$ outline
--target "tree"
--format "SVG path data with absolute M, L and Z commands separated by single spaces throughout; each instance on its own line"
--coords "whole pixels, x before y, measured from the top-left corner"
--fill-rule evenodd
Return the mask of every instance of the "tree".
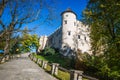
M 5 38 L 1 38 L 3 39 L 0 39 L 0 50 L 4 50 L 5 40 Z
M 91 49 L 93 52 L 93 62 L 94 64 L 95 60 L 99 60 L 98 67 L 97 65 L 94 65 L 95 67 L 97 66 L 98 72 L 99 73 L 105 78 L 105 77 L 113 79 L 119 79 L 120 77 L 120 70 L 118 66 L 120 66 L 118 63 L 120 62 L 120 51 L 119 53 L 120 47 L 120 9 L 119 11 L 120 5 L 120 1 L 116 0 L 89 0 L 88 3 L 87 8 L 84 10 L 83 15 L 83 21 L 89 25 L 90 25 L 91 31 L 90 35 L 91 39 L 91 43 L 92 47 Z M 98 53 L 100 56 L 101 57 L 97 57 Z M 95 57 L 99 58 L 100 59 L 95 59 Z M 103 66 L 99 67 L 101 63 L 101 65 Z M 106 76 L 103 75 L 106 74 Z
M 0 3 L 0 18 L 2 14 L 5 7 L 8 2 L 8 0 L 1 0 Z
M 50 8 L 51 7 L 46 4 L 46 0 L 0 0 L 0 39 L 4 37 L 5 41 L 4 50 L 4 54 L 9 54 L 9 53 L 11 46 L 10 47 L 11 43 L 11 39 L 14 35 L 15 38 L 15 34 L 16 34 L 21 31 L 21 27 L 23 27 L 23 24 L 27 24 L 35 21 L 41 18 L 40 14 L 43 7 L 46 8 L 44 7 L 49 7 L 48 11 Z M 18 36 L 17 34 L 16 36 Z M 44 4 L 46 5 L 43 5 Z
M 44 53 L 42 55 L 46 56 L 50 55 L 54 55 L 55 53 L 55 49 L 50 47 L 46 47 L 43 51 L 42 53 Z
M 17 41 L 12 47 L 10 50 L 10 53 L 13 54 L 20 54 L 22 52 L 21 47 L 21 45 L 19 41 Z
M 39 40 L 37 35 L 35 34 L 31 35 L 28 33 L 28 29 L 26 27 L 23 32 L 23 35 L 22 35 L 20 43 L 21 43 L 21 48 L 23 52 L 29 52 L 33 49 L 36 49 L 37 52 L 39 45 Z

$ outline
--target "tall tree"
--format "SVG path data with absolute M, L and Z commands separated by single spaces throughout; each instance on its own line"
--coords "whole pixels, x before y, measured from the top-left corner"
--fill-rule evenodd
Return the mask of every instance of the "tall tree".
M 0 39 L 4 37 L 5 39 L 4 53 L 7 54 L 9 53 L 10 47 L 10 42 L 11 38 L 14 34 L 15 33 L 19 32 L 21 28 L 24 25 L 22 24 L 27 24 L 37 20 L 38 19 L 42 18 L 41 17 L 40 14 L 41 16 L 41 12 L 42 8 L 44 8 L 48 7 L 46 3 L 47 0 L 0 0 Z M 50 5 L 49 7 L 48 11 L 50 9 Z
M 84 17 L 83 21 L 89 25 L 90 25 L 91 31 L 90 35 L 91 39 L 92 50 L 94 55 L 95 56 L 99 54 L 100 56 L 100 54 L 105 55 L 100 59 L 102 60 L 103 58 L 103 61 L 100 61 L 101 65 L 102 65 L 101 68 L 99 66 L 97 67 L 98 69 L 109 77 L 116 78 L 116 79 L 120 78 L 120 70 L 118 66 L 120 66 L 119 62 L 120 64 L 120 51 L 119 53 L 120 47 L 120 9 L 120 1 L 116 0 L 89 0 L 88 3 L 87 8 L 84 10 L 83 15 Z M 95 57 L 94 59 L 96 60 Z

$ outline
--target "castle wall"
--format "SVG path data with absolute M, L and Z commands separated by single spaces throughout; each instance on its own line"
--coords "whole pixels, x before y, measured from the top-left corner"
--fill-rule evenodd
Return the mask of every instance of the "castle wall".
M 38 49 L 38 53 L 39 52 L 45 48 L 47 43 L 48 38 L 46 37 L 48 36 L 41 36 L 39 40 L 39 45 L 40 45 Z
M 48 37 L 48 46 L 53 47 L 58 49 L 61 48 L 62 41 L 61 43 L 62 39 L 61 41 L 62 37 L 62 32 L 61 27 L 59 28 L 53 33 Z
M 66 11 L 64 11 L 61 16 L 62 16 L 62 23 L 61 27 L 60 27 L 54 32 L 49 36 L 47 38 L 47 46 L 53 47 L 58 49 L 64 52 L 61 53 L 66 55 L 70 54 L 70 51 L 73 50 L 77 50 L 77 49 L 81 50 L 82 53 L 86 52 L 91 53 L 90 50 L 91 46 L 90 43 L 90 39 L 89 35 L 90 33 L 89 26 L 84 24 L 80 21 L 75 18 L 77 17 L 75 13 L 70 10 Z
M 90 33 L 89 26 L 88 25 L 84 25 L 82 22 L 78 21 L 77 22 L 77 37 L 78 37 L 77 41 L 78 45 L 77 45 L 79 50 L 83 51 L 82 52 L 82 53 L 86 52 L 90 53 L 90 51 L 89 51 L 91 47 L 90 43 L 90 39 L 89 35 Z

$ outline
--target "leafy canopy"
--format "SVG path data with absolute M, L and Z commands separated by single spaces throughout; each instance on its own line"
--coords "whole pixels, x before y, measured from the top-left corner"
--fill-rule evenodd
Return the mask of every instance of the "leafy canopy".
M 28 52 L 32 50 L 32 49 L 36 49 L 37 50 L 39 46 L 39 43 L 38 36 L 35 34 L 32 35 L 28 34 L 27 29 L 25 29 L 22 36 L 22 41 L 21 42 L 22 46 L 22 50 L 26 52 Z
M 89 56 L 87 61 L 87 58 L 86 61 L 89 65 L 87 66 L 91 66 L 97 69 L 97 72 L 94 74 L 98 74 L 101 75 L 101 78 L 108 79 L 120 79 L 120 60 L 120 27 L 120 1 L 118 0 L 89 0 L 88 3 L 87 7 L 83 12 L 83 21 L 89 25 L 90 25 L 90 29 L 91 31 L 90 35 L 91 39 L 91 49 L 93 52 L 93 56 Z M 91 62 L 88 61 L 91 60 Z

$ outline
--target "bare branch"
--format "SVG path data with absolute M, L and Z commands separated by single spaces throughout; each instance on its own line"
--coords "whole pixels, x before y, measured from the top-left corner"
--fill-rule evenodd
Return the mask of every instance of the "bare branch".
M 12 19 L 12 22 L 15 21 L 15 20 L 17 16 L 17 12 L 18 4 L 17 1 L 13 10 L 11 6 L 10 9 L 10 11 Z
M 2 20 L 0 20 L 0 24 L 3 29 L 5 29 L 5 25 L 3 24 Z
M 0 3 L 0 17 L 1 17 L 4 9 L 8 1 L 9 0 L 2 0 Z

